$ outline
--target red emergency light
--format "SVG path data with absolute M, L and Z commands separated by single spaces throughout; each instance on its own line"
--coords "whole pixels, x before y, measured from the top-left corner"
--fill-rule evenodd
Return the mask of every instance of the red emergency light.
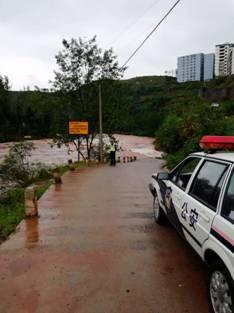
M 203 136 L 200 141 L 200 147 L 205 150 L 234 150 L 234 136 Z

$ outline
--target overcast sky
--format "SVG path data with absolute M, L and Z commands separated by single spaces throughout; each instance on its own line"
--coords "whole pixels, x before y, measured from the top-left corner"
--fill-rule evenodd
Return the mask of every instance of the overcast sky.
M 68 39 L 82 37 L 90 38 L 96 34 L 99 46 L 106 49 L 112 46 L 119 59 L 120 64 L 124 63 L 129 56 L 175 2 L 175 0 L 120 0 L 116 1 L 106 0 L 7 0 L 0 0 L 0 74 L 9 76 L 13 90 L 22 90 L 25 86 L 45 88 L 49 86 L 48 81 L 53 78 L 53 71 L 56 67 L 54 55 L 62 48 L 61 42 L 63 38 Z M 234 0 L 182 0 L 173 12 L 154 34 L 129 64 L 124 78 L 146 75 L 153 75 L 164 74 L 165 70 L 175 69 L 177 56 L 201 52 L 214 52 L 215 45 L 224 42 L 234 42 Z

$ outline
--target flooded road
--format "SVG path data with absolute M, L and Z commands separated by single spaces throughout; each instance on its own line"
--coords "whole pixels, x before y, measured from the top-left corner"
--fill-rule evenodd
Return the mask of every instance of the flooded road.
M 70 142 L 69 149 L 64 145 L 58 147 L 55 145 L 51 148 L 52 139 L 44 139 L 40 140 L 33 140 L 35 148 L 32 152 L 30 159 L 31 162 L 40 162 L 47 165 L 56 165 L 67 164 L 68 160 L 71 159 L 74 161 L 77 161 L 78 157 L 77 151 L 73 143 Z M 162 153 L 158 151 L 155 151 L 153 143 L 154 138 L 128 135 L 119 135 L 115 135 L 115 137 L 119 143 L 119 151 L 117 152 L 117 156 L 131 156 L 135 155 L 139 158 L 151 157 L 153 158 L 162 156 Z M 9 147 L 13 144 L 9 142 L 7 143 L 0 143 L 0 162 L 4 160 L 4 156 L 8 153 Z M 104 135 L 104 141 L 109 144 L 109 138 Z M 86 150 L 85 141 L 82 145 L 84 154 Z M 94 142 L 94 145 L 98 145 L 98 135 Z
M 41 200 L 39 206 L 40 218 L 27 220 L 21 223 L 16 233 L 10 239 L 0 246 L 0 313 L 148 313 L 208 313 L 208 309 L 205 280 L 206 269 L 190 247 L 179 236 L 171 226 L 155 226 L 152 214 L 152 199 L 147 186 L 152 172 L 160 168 L 160 160 L 145 158 L 133 163 L 119 164 L 116 168 L 105 166 L 80 170 L 66 174 L 60 187 L 52 186 Z

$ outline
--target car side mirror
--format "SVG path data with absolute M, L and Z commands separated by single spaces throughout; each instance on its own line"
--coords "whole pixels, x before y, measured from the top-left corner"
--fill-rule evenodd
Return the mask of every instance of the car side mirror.
M 169 180 L 169 173 L 167 172 L 159 172 L 157 175 L 157 179 L 160 180 Z

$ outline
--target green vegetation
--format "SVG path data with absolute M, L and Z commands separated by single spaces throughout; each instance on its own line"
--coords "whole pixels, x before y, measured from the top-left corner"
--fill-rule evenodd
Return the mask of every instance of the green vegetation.
M 28 158 L 31 154 L 31 152 L 34 148 L 34 145 L 30 142 L 20 142 L 11 146 L 8 154 L 0 165 L 0 181 L 2 182 L 0 186 L 0 242 L 8 237 L 10 233 L 14 231 L 19 222 L 25 217 L 24 196 L 25 188 L 29 185 L 33 183 L 37 186 L 36 191 L 38 200 L 52 184 L 53 170 L 41 164 L 33 164 L 29 162 Z M 68 165 L 63 165 L 57 168 L 62 176 L 69 168 Z M 81 168 L 87 165 L 83 162 L 78 162 L 73 164 L 75 168 Z
M 21 221 L 25 216 L 24 198 L 24 194 L 25 188 L 21 187 L 17 187 L 9 190 L 0 197 L 0 242 L 5 239 L 14 231 L 16 227 Z M 37 198 L 40 199 L 41 197 L 46 191 L 50 186 L 52 181 L 50 180 L 40 182 L 40 183 L 36 189 Z
M 24 217 L 25 212 L 24 203 L 24 188 L 32 183 L 42 179 L 44 180 L 50 178 L 52 174 L 50 170 L 41 164 L 33 164 L 29 163 L 29 158 L 34 147 L 33 143 L 29 142 L 20 142 L 11 146 L 8 154 L 0 165 L 0 183 L 1 181 L 0 190 L 0 240 L 4 240 L 14 230 L 17 225 Z M 37 192 L 39 198 L 49 186 L 48 181 L 40 185 Z
M 0 241 L 6 239 L 7 237 L 11 232 L 15 230 L 15 228 L 20 221 L 24 218 L 24 188 L 15 188 L 13 189 L 8 191 L 5 195 L 0 198 Z
M 0 177 L 1 181 L 6 185 L 4 186 L 11 185 L 15 185 L 25 187 L 29 185 L 38 180 L 46 179 L 51 177 L 51 169 L 44 165 L 40 163 L 30 163 L 29 158 L 33 149 L 35 149 L 33 142 L 26 142 L 22 141 L 13 145 L 10 147 L 8 155 L 6 155 L 3 161 L 0 165 Z
M 89 134 L 85 137 L 87 154 L 87 159 L 91 160 L 91 153 L 93 149 L 93 142 L 99 130 L 98 111 L 97 98 L 97 89 L 100 95 L 102 86 L 110 92 L 111 80 L 116 80 L 120 78 L 124 72 L 125 68 L 119 66 L 116 54 L 115 56 L 112 49 L 103 51 L 103 50 L 97 46 L 96 36 L 88 40 L 80 38 L 77 40 L 73 38 L 69 41 L 65 40 L 62 41 L 63 49 L 55 56 L 58 70 L 54 71 L 55 77 L 52 83 L 54 88 L 61 94 L 68 96 L 72 96 L 73 100 L 80 104 L 75 108 L 79 121 L 89 121 Z M 82 152 L 80 140 L 76 140 L 69 135 L 69 139 L 64 129 L 60 134 L 58 144 L 65 144 L 69 141 L 73 141 L 74 146 L 78 152 L 78 158 L 80 161 L 80 155 L 85 161 L 86 157 Z M 107 119 L 108 123 L 112 119 Z
M 43 195 L 48 189 L 51 185 L 52 181 L 50 180 L 46 181 L 44 181 L 37 185 L 36 191 L 37 199 L 40 199 Z
M 25 216 L 24 198 L 24 194 L 25 188 L 21 187 L 16 187 L 18 188 L 13 188 L 8 191 L 2 195 L 1 194 L 0 201 L 0 243 L 4 240 L 14 231 L 16 227 L 22 220 Z M 44 181 L 35 182 L 36 186 L 37 186 L 36 191 L 37 199 L 40 199 L 52 184 L 52 179 L 42 180 Z M 68 169 L 68 166 L 61 166 L 59 169 L 62 176 Z M 80 168 L 86 166 L 83 162 L 80 164 L 76 166 Z
M 228 99 L 224 99 L 217 102 L 221 105 L 217 108 L 211 107 L 212 101 L 205 100 L 198 96 L 198 83 L 193 84 L 192 83 L 184 85 L 184 89 L 181 93 L 180 89 L 183 88 L 183 84 L 173 89 L 172 93 L 162 115 L 162 119 L 156 130 L 156 147 L 166 152 L 167 154 L 166 158 L 168 167 L 172 168 L 188 154 L 192 152 L 200 150 L 199 145 L 200 138 L 204 135 L 234 135 L 234 101 Z M 212 86 L 222 84 L 222 89 L 224 85 L 223 79 L 222 79 L 208 83 Z M 197 92 L 194 92 L 197 88 Z
M 223 108 L 215 109 L 211 108 L 210 104 L 197 101 L 196 105 L 192 108 L 188 107 L 183 113 L 180 108 L 167 115 L 156 132 L 156 146 L 167 153 L 167 158 L 166 156 L 169 168 L 174 166 L 189 153 L 200 150 L 199 145 L 199 141 L 202 136 L 207 134 L 216 135 L 230 135 L 234 134 L 233 118 L 226 116 Z

